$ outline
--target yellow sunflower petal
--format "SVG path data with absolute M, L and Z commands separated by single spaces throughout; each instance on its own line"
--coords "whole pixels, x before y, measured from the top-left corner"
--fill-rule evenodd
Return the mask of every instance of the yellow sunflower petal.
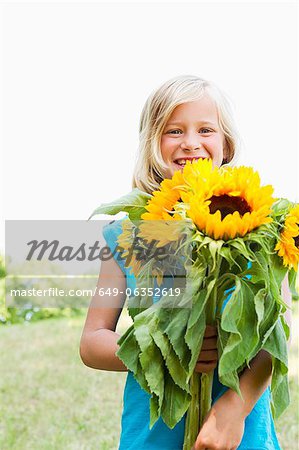
M 271 211 L 271 207 L 275 199 L 272 197 L 273 191 L 273 186 L 260 186 L 260 177 L 252 168 L 243 166 L 220 169 L 210 167 L 210 173 L 207 172 L 207 167 L 199 161 L 192 164 L 192 171 L 188 167 L 188 172 L 185 176 L 185 168 L 183 173 L 190 186 L 196 186 L 197 192 L 191 191 L 184 194 L 184 201 L 188 201 L 190 205 L 187 215 L 193 220 L 199 229 L 215 239 L 232 239 L 238 236 L 242 237 L 247 233 L 272 220 L 269 215 Z M 200 176 L 203 171 L 204 177 Z M 209 207 L 203 208 L 204 205 Z
M 284 266 L 292 268 L 296 271 L 298 270 L 299 258 L 299 205 L 291 208 L 286 218 L 283 229 L 280 235 L 280 237 L 275 249 L 280 257 L 282 257 Z

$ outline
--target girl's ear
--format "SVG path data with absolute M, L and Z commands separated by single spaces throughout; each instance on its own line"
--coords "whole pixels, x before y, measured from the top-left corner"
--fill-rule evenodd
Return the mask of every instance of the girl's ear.
M 227 164 L 229 162 L 228 157 L 228 146 L 226 138 L 224 136 L 223 143 L 223 159 L 221 165 Z
M 225 141 L 225 144 L 223 152 L 223 157 L 222 164 L 220 165 L 227 164 L 229 162 L 228 153 L 226 143 Z

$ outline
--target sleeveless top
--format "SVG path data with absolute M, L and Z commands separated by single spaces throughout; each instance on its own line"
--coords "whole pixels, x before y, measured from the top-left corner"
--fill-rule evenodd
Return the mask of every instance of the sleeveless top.
M 179 423 L 172 429 L 168 428 L 161 417 L 157 421 L 150 431 L 149 429 L 150 415 L 150 409 L 149 404 L 150 396 L 147 392 L 143 390 L 135 379 L 132 372 L 128 371 L 123 398 L 123 409 L 121 423 L 121 434 L 118 450 L 182 450 L 183 447 L 186 413 Z M 270 405 L 271 396 L 270 387 L 267 387 L 245 420 L 245 427 L 242 441 L 236 450 L 281 450 L 276 434 L 272 415 Z M 117 244 L 117 237 L 122 231 L 121 220 L 113 221 L 103 227 L 103 235 L 117 263 L 126 277 L 127 287 L 133 290 L 136 286 L 136 279 L 129 269 L 124 266 L 124 262 L 115 251 Z M 212 403 L 214 403 L 228 388 L 220 383 L 216 369 L 214 373 L 212 395 Z

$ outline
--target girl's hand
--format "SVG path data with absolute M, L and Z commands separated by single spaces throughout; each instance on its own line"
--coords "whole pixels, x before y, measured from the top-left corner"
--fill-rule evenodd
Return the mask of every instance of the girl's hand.
M 235 403 L 229 398 L 229 391 L 226 391 L 213 405 L 206 417 L 203 425 L 199 433 L 196 441 L 192 450 L 236 450 L 240 444 L 244 433 L 245 421 L 246 416 L 242 407 L 239 402 Z
M 195 367 L 195 372 L 203 373 L 207 373 L 212 371 L 216 368 L 218 359 L 217 344 L 217 328 L 209 325 L 207 325 L 204 335 L 202 347 L 199 355 L 197 363 Z

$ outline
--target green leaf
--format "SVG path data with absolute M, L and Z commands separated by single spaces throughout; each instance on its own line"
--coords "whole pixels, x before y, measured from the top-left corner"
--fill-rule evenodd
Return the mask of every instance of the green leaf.
M 213 289 L 216 283 L 216 279 L 212 279 L 212 280 L 208 282 L 207 287 L 201 290 L 198 295 L 194 298 L 192 310 L 189 317 L 187 329 L 185 336 L 185 341 L 191 352 L 191 358 L 189 364 L 188 380 L 192 376 L 202 344 L 202 342 L 206 326 L 206 319 L 205 308 L 210 296 Z
M 286 341 L 283 327 L 280 320 L 278 320 L 272 332 L 263 346 L 263 349 L 272 355 L 273 366 L 272 371 L 271 390 L 273 403 L 271 404 L 274 418 L 278 418 L 286 408 L 290 402 L 288 384 L 287 380 L 288 364 Z
M 133 374 L 135 379 L 139 384 L 143 390 L 150 394 L 151 394 L 151 391 L 148 384 L 142 367 L 140 363 L 140 361 L 138 361 L 138 366 L 136 374 Z
M 231 333 L 227 332 L 221 328 L 221 322 L 219 319 L 217 322 L 218 338 L 217 342 L 218 352 L 218 357 L 220 362 L 221 357 L 226 346 L 229 338 L 230 334 Z M 219 368 L 218 371 L 219 373 Z
M 224 241 L 220 240 L 214 241 L 213 239 L 209 244 L 209 250 L 212 257 L 213 264 L 211 269 L 210 267 L 210 272 L 212 272 L 215 270 L 217 258 L 222 246 L 224 243 Z
M 292 295 L 292 299 L 294 300 L 298 300 L 299 296 L 298 288 L 297 287 L 296 283 L 298 275 L 297 272 L 296 273 L 294 269 L 290 269 L 288 273 L 288 278 L 289 288 Z
M 284 329 L 284 331 L 287 341 L 289 340 L 290 334 L 290 328 L 288 324 L 285 319 L 284 315 L 281 315 L 280 317 L 283 329 Z
M 287 214 L 290 209 L 293 205 L 293 203 L 289 201 L 290 200 L 284 198 L 280 198 L 279 200 L 275 202 L 272 206 L 273 215 L 276 216 Z
M 232 250 L 228 247 L 224 247 L 224 245 L 220 250 L 219 254 L 227 261 L 229 265 L 229 269 L 231 269 L 235 264 L 236 263 L 231 251 Z
M 221 324 L 221 328 L 230 334 L 225 346 L 219 361 L 219 378 L 221 382 L 228 379 L 226 375 L 231 374 L 235 383 L 236 379 L 235 374 L 244 363 L 249 361 L 255 355 L 258 348 L 259 339 L 258 322 L 258 318 L 256 314 L 254 299 L 254 294 L 245 281 L 236 278 L 236 288 L 231 298 L 226 305 L 222 315 Z
M 189 319 L 188 326 L 189 327 L 195 326 L 197 322 L 199 317 L 203 312 L 211 296 L 213 290 L 216 284 L 216 278 L 207 280 L 206 285 L 206 287 L 202 289 L 196 297 L 195 297 L 191 314 Z
M 282 281 L 285 276 L 286 272 L 284 269 L 280 270 L 273 264 L 273 268 L 269 267 L 268 273 L 268 277 L 270 282 L 270 287 L 271 293 L 277 303 L 283 307 L 283 313 L 288 307 L 288 306 L 283 300 L 281 294 L 281 285 Z
M 232 364 L 230 361 L 226 363 L 228 369 L 234 369 L 234 361 L 238 372 L 244 367 L 249 364 L 250 360 L 256 355 L 261 346 L 262 339 L 265 328 L 261 328 L 262 322 L 263 324 L 266 299 L 266 290 L 246 280 L 241 280 L 242 300 L 238 299 L 239 305 L 242 309 L 239 313 L 240 314 L 239 321 L 235 323 L 236 327 L 234 332 L 239 333 L 233 337 L 231 333 L 233 329 L 231 324 L 224 325 L 227 331 L 220 327 L 218 333 L 220 348 L 219 352 L 222 365 L 228 356 L 227 353 L 231 345 L 236 345 L 236 350 L 231 349 L 232 353 L 230 357 L 236 353 L 236 360 L 232 359 Z M 234 312 L 229 311 L 231 306 L 232 310 L 231 298 L 225 308 L 224 319 L 226 321 L 234 320 Z M 225 373 L 225 370 L 221 365 L 220 370 L 223 377 Z M 275 308 L 275 302 L 272 301 L 272 304 Z M 226 356 L 221 358 L 223 352 Z M 244 321 L 241 318 L 241 313 L 243 316 Z
M 157 327 L 157 319 L 153 316 L 152 320 L 147 323 L 146 315 L 142 316 L 141 314 L 136 317 L 134 326 L 136 339 L 140 347 L 141 351 L 139 355 L 139 360 L 149 387 L 152 393 L 155 393 L 159 398 L 159 403 L 161 407 L 164 393 L 164 361 L 160 350 L 156 345 L 150 333 L 152 331 Z
M 241 391 L 239 385 L 239 378 L 237 370 L 233 370 L 230 372 L 225 373 L 227 374 L 222 374 L 219 378 L 220 382 L 224 385 L 235 391 L 239 396 L 243 399 Z
M 262 282 L 267 287 L 269 283 L 268 277 L 269 261 L 268 257 L 264 254 L 265 253 L 260 251 L 255 253 L 255 261 L 252 262 L 252 264 L 251 268 L 247 270 L 247 272 L 251 277 L 251 281 L 256 284 Z
M 158 419 L 160 414 L 159 409 L 159 400 L 158 396 L 153 393 L 150 399 L 150 423 L 149 428 L 151 429 Z
M 206 275 L 207 267 L 207 263 L 205 259 L 201 255 L 197 255 L 197 257 L 193 265 L 188 264 L 185 266 L 186 272 L 186 293 L 192 298 L 198 291 L 203 283 Z
M 153 196 L 136 188 L 134 188 L 130 193 L 110 203 L 103 204 L 96 208 L 89 218 L 89 221 L 94 215 L 101 214 L 114 215 L 120 212 L 128 212 L 130 220 L 139 220 L 142 214 L 146 211 L 144 207 Z
M 176 424 L 181 420 L 183 416 L 186 412 L 189 406 L 191 399 L 191 395 L 184 390 L 180 389 L 174 382 L 168 373 L 165 378 L 165 392 L 164 399 L 162 407 L 162 418 L 165 423 L 169 428 L 173 429 Z
M 275 327 L 280 314 L 281 307 L 274 301 L 273 297 L 271 297 L 270 293 L 267 293 L 264 304 L 265 309 L 264 316 L 263 320 L 260 325 L 260 334 L 262 338 L 261 346 L 263 346 L 266 341 L 273 331 Z
M 244 240 L 240 238 L 238 238 L 228 241 L 228 244 L 233 247 L 237 249 L 241 255 L 243 255 L 250 261 L 254 260 L 255 259 L 255 255 L 254 254 L 245 244 Z
M 187 381 L 187 373 L 182 366 L 179 359 L 177 355 L 174 351 L 167 336 L 158 329 L 151 330 L 151 335 L 156 345 L 160 350 L 163 356 L 165 363 L 170 375 L 175 383 L 182 389 L 189 393 L 189 387 Z
M 267 291 L 263 288 L 259 289 L 257 293 L 255 294 L 254 299 L 255 310 L 257 317 L 257 327 L 258 337 L 260 337 L 260 326 L 262 322 L 264 317 L 265 307 L 265 300 L 267 296 Z
M 196 365 L 200 350 L 202 345 L 206 324 L 206 319 L 204 311 L 202 314 L 198 316 L 198 320 L 193 326 L 189 327 L 185 336 L 185 341 L 191 351 L 191 358 L 189 364 L 188 380 L 192 375 Z
M 270 255 L 271 273 L 273 273 L 275 281 L 278 287 L 280 288 L 282 282 L 285 277 L 288 270 L 287 269 L 283 264 L 283 261 L 281 257 L 279 257 L 277 253 L 274 253 Z
M 159 317 L 160 327 L 161 332 L 167 336 L 172 347 L 179 359 L 181 364 L 185 371 L 188 371 L 189 363 L 191 356 L 190 350 L 184 341 L 184 337 L 186 333 L 187 329 L 188 319 L 190 315 L 191 309 L 189 308 L 174 308 L 171 312 L 165 308 L 161 308 L 158 313 Z
M 140 352 L 140 348 L 134 334 L 134 327 L 132 324 L 128 329 L 120 338 L 117 343 L 120 347 L 116 353 L 116 354 L 124 363 L 129 370 L 136 374 L 138 369 L 138 356 Z

